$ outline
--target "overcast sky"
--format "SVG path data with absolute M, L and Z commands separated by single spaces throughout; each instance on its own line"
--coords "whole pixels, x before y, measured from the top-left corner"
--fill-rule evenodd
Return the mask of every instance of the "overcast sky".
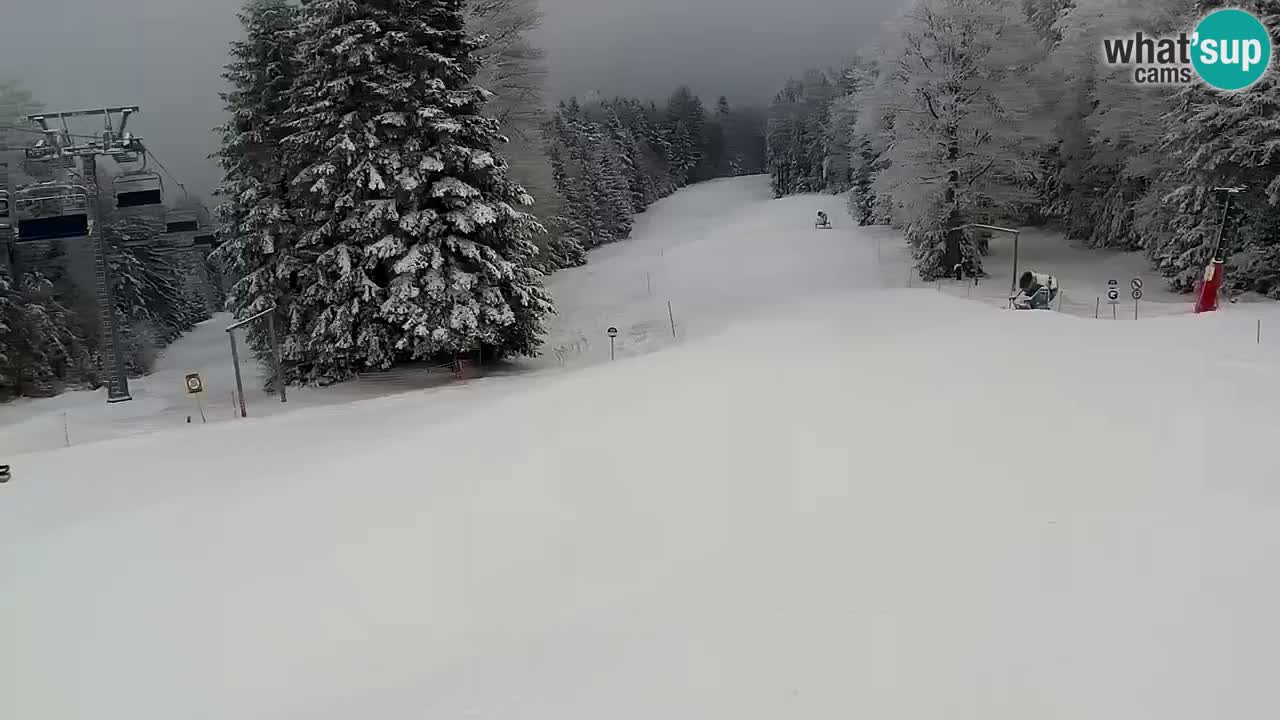
M 737 102 L 767 100 L 786 78 L 811 65 L 835 65 L 877 36 L 880 24 L 901 0 L 542 0 L 546 19 L 537 39 L 549 54 L 555 95 L 584 94 L 596 89 L 606 93 L 663 97 L 681 81 L 711 99 L 722 94 Z M 51 111 L 121 103 L 142 105 L 136 128 L 162 163 L 195 192 L 207 193 L 216 181 L 216 169 L 206 158 L 217 142 L 209 130 L 221 121 L 220 74 L 228 43 L 240 32 L 234 14 L 243 0 L 0 0 L 0 71 L 24 79 Z

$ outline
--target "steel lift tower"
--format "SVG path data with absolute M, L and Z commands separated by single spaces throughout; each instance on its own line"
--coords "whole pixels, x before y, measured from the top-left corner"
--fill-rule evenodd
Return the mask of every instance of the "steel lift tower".
M 128 119 L 140 110 L 136 105 L 64 112 L 41 113 L 26 118 L 44 132 L 45 138 L 34 147 L 27 150 L 27 160 L 38 162 L 48 161 L 56 167 L 64 167 L 78 158 L 81 162 L 81 181 L 92 210 L 93 222 L 89 223 L 89 249 L 92 254 L 95 269 L 96 291 L 101 338 L 101 370 L 105 376 L 108 393 L 107 402 L 114 403 L 132 400 L 120 343 L 120 334 L 114 311 L 114 295 L 102 222 L 106 215 L 100 186 L 97 180 L 97 159 L 106 155 L 119 162 L 131 162 L 145 157 L 146 150 L 141 141 L 127 132 Z M 82 142 L 68 130 L 67 119 L 99 116 L 104 122 L 100 137 Z M 60 121 L 62 128 L 50 127 L 54 121 Z

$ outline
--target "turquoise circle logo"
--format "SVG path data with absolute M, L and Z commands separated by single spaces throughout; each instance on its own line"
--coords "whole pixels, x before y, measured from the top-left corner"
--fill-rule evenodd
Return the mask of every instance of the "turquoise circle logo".
M 1237 9 L 1222 9 L 1209 14 L 1197 26 L 1194 40 L 1195 50 L 1192 59 L 1193 65 L 1200 76 L 1206 83 L 1217 89 L 1231 91 L 1244 89 L 1254 84 L 1265 74 L 1271 62 L 1272 44 L 1270 33 L 1259 18 L 1248 12 Z

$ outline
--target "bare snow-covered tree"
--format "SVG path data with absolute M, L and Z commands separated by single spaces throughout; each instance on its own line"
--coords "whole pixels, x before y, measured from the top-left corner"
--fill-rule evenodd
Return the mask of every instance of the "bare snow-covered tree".
M 521 184 L 535 201 L 531 211 L 549 232 L 538 237 L 538 246 L 546 254 L 558 235 L 564 231 L 562 200 L 556 190 L 555 175 L 543 131 L 549 115 L 545 94 L 547 71 L 545 52 L 532 43 L 529 36 L 540 24 L 542 16 L 537 0 L 467 0 L 468 31 L 478 36 L 478 47 L 474 54 L 479 66 L 475 83 L 492 93 L 486 113 L 498 120 L 506 141 L 497 151 L 507 160 L 512 178 Z
M 956 263 L 974 273 L 982 272 L 979 245 L 959 228 L 967 222 L 996 221 L 1033 196 L 1032 176 L 1036 168 L 1035 151 L 1049 135 L 1035 112 L 1040 99 L 1026 77 L 1043 55 L 1044 45 L 1037 40 L 1020 5 L 1013 0 L 920 0 L 903 20 L 894 64 L 886 69 L 893 92 L 889 101 L 895 114 L 887 156 L 889 164 L 876 179 L 877 190 L 893 198 L 892 217 L 905 231 L 915 250 L 918 272 L 927 279 L 950 273 Z

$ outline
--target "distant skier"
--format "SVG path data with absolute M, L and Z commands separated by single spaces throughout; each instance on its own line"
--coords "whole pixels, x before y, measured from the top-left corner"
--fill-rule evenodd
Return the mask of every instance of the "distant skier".
M 1048 274 L 1027 271 L 1022 274 L 1019 280 L 1020 293 L 1013 299 L 1014 307 L 1021 309 L 1050 309 L 1051 304 L 1057 296 L 1059 287 L 1056 278 Z
M 828 216 L 824 211 L 818 211 L 817 216 L 817 220 L 814 227 L 821 228 L 830 228 L 831 226 Z

